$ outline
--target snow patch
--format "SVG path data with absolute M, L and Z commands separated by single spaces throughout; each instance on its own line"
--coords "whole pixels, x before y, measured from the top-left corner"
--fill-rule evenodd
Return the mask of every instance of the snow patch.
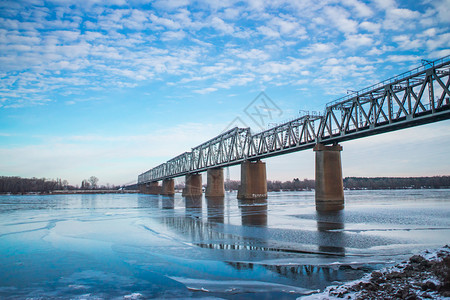
M 142 294 L 138 293 L 133 293 L 129 295 L 125 295 L 123 298 L 123 299 L 130 300 L 140 299 L 144 299 L 144 296 Z

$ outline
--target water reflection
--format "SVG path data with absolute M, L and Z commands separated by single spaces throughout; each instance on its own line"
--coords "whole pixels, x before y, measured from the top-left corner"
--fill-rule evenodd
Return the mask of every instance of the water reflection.
M 162 196 L 161 207 L 163 209 L 174 209 L 174 202 L 175 204 L 174 196 L 170 196 L 170 195 L 168 196 Z
M 311 252 L 293 247 L 277 245 L 269 241 L 270 230 L 268 226 L 268 204 L 267 199 L 249 200 L 238 200 L 237 204 L 240 214 L 242 225 L 239 230 L 228 231 L 230 224 L 225 224 L 225 197 L 205 197 L 206 215 L 202 214 L 202 197 L 184 197 L 185 214 L 163 214 L 161 220 L 164 225 L 180 234 L 195 246 L 212 251 L 207 253 L 242 272 L 270 272 L 290 280 L 304 282 L 308 286 L 320 286 L 325 282 L 331 282 L 337 280 L 344 280 L 349 271 L 338 268 L 333 268 L 326 266 L 295 264 L 259 264 L 249 263 L 250 260 L 263 260 L 276 257 L 283 258 L 294 257 L 298 255 L 307 255 Z M 343 210 L 316 210 L 317 228 L 317 243 L 319 252 L 335 255 L 345 255 L 345 236 L 340 230 L 344 229 Z M 161 208 L 173 208 L 173 198 L 163 197 Z M 350 271 L 363 274 L 361 269 Z
M 81 197 L 81 202 L 82 208 L 87 209 L 96 209 L 97 207 L 97 198 L 95 194 L 82 194 Z
M 267 226 L 267 199 L 257 199 L 253 200 L 239 200 L 239 207 L 241 211 L 242 225 L 247 226 Z
M 186 196 L 188 197 L 184 197 L 185 201 L 185 208 L 186 216 L 189 217 L 197 218 L 201 219 L 202 217 L 202 196 Z
M 268 256 L 267 252 L 276 251 L 280 249 L 270 249 L 266 241 L 267 221 L 267 200 L 251 201 L 247 200 L 239 202 L 242 218 L 242 223 L 246 225 L 241 228 L 240 233 L 231 233 L 226 231 L 224 226 L 225 202 L 224 197 L 205 197 L 207 215 L 204 219 L 202 212 L 202 197 L 184 197 L 185 211 L 184 215 L 174 214 L 163 214 L 161 220 L 164 225 L 173 230 L 181 234 L 196 246 L 207 249 L 222 250 L 214 253 L 218 255 L 223 259 L 234 260 L 245 260 L 252 256 Z M 260 226 L 263 228 L 256 228 L 252 229 L 248 226 Z
M 261 267 L 272 272 L 296 282 L 301 282 L 303 286 L 306 286 L 311 289 L 320 288 L 323 282 L 331 282 L 339 280 L 347 280 L 345 272 L 336 268 L 332 268 L 328 266 L 306 265 L 278 265 L 258 264 L 243 262 L 227 262 L 227 264 L 241 271 L 252 270 L 256 270 Z M 363 269 L 358 270 L 352 270 L 356 273 L 363 273 Z M 345 266 L 341 269 L 346 269 Z
M 328 253 L 336 255 L 345 255 L 345 234 L 343 233 L 344 225 L 344 211 L 331 209 L 327 210 L 316 210 L 316 215 L 318 234 L 318 246 L 319 252 L 324 253 Z
M 139 194 L 137 199 L 138 207 L 143 208 L 158 208 L 159 210 L 159 196 L 155 195 Z
M 224 197 L 206 197 L 207 209 L 207 221 L 210 223 L 224 223 Z
M 189 197 L 184 197 L 185 207 L 185 215 L 163 215 L 162 219 L 162 223 L 168 227 L 182 234 L 190 241 L 201 247 L 208 248 L 215 248 L 212 246 L 205 246 L 209 241 L 214 240 L 235 239 L 231 235 L 225 234 L 215 229 L 215 223 L 223 223 L 224 217 L 223 218 L 224 203 L 223 198 L 207 198 L 208 212 L 208 222 L 205 223 L 202 218 L 202 196 L 191 196 Z

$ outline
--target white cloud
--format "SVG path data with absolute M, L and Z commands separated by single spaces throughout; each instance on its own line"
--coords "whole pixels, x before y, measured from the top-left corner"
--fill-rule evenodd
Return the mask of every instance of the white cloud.
M 293 36 L 298 37 L 302 36 L 306 34 L 306 30 L 294 19 L 295 20 L 288 20 L 277 17 L 271 19 L 269 23 L 271 28 L 275 31 L 280 33 L 283 36 Z
M 225 9 L 222 15 L 224 19 L 228 19 L 233 20 L 237 19 L 240 15 L 241 13 L 241 9 L 234 7 L 230 7 Z
M 194 90 L 195 93 L 202 94 L 207 94 L 218 90 L 217 88 L 211 87 L 207 87 L 209 88 L 197 89 L 199 90 Z
M 264 0 L 248 0 L 248 4 L 250 8 L 250 9 L 258 11 L 263 11 L 265 9 L 266 5 L 266 1 Z
M 353 33 L 357 32 L 358 22 L 355 21 L 349 18 L 350 17 L 350 13 L 346 10 L 340 7 L 335 6 L 331 7 L 329 6 L 325 8 L 324 7 L 324 12 L 327 17 L 333 22 L 337 29 L 344 33 Z
M 218 82 L 214 84 L 214 87 L 224 89 L 230 89 L 231 87 L 240 86 L 244 86 L 248 83 L 254 81 L 255 78 L 253 76 L 245 75 L 240 75 L 242 76 L 237 76 L 224 81 Z
M 254 49 L 248 50 L 249 51 L 243 50 L 234 49 L 230 51 L 232 55 L 234 55 L 239 58 L 247 60 L 266 60 L 270 58 L 269 54 L 263 51 L 258 49 Z
M 280 33 L 277 31 L 266 26 L 261 26 L 257 28 L 259 32 L 267 37 L 272 38 L 278 38 L 280 37 Z
M 373 46 L 374 42 L 373 38 L 368 35 L 362 34 L 359 34 L 355 35 L 348 35 L 345 41 L 341 44 L 349 48 L 369 47 Z
M 337 47 L 332 43 L 314 43 L 316 44 L 311 44 L 311 45 L 305 48 L 300 49 L 300 52 L 303 54 L 310 54 L 323 53 L 327 53 L 335 49 Z
M 386 11 L 386 17 L 383 23 L 383 28 L 398 31 L 402 31 L 406 29 L 406 28 L 413 29 L 417 26 L 417 20 L 419 20 L 421 16 L 419 12 L 408 9 L 402 8 L 393 8 Z
M 409 62 L 413 61 L 416 62 L 420 61 L 421 57 L 414 55 L 391 55 L 387 57 L 387 60 L 391 62 L 397 62 L 395 63 L 402 62 Z
M 450 17 L 449 19 L 450 13 L 450 0 L 434 0 L 436 1 L 431 1 L 431 5 L 434 6 L 435 10 L 436 10 L 439 21 L 439 22 L 444 23 L 450 23 Z
M 307 69 L 310 76 L 316 76 L 320 69 L 317 65 L 326 56 L 336 59 L 335 67 L 348 57 L 347 63 L 359 67 L 365 63 L 355 59 L 356 51 L 361 51 L 368 56 L 383 56 L 396 49 L 417 51 L 421 44 L 434 55 L 449 47 L 448 36 L 445 30 L 427 26 L 420 33 L 408 32 L 392 35 L 382 29 L 381 21 L 386 27 L 395 18 L 408 23 L 419 15 L 438 16 L 435 8 L 446 1 L 429 4 L 425 13 L 397 6 L 394 1 L 378 1 L 374 4 L 357 0 L 331 1 L 278 1 L 267 3 L 256 1 L 246 6 L 234 0 L 191 2 L 181 0 L 168 3 L 161 1 L 154 3 L 157 10 L 140 8 L 140 1 L 134 1 L 119 7 L 111 6 L 104 1 L 93 1 L 81 7 L 62 4 L 51 12 L 47 9 L 29 8 L 30 13 L 18 6 L 16 10 L 29 17 L 25 23 L 9 17 L 0 18 L 0 49 L 6 56 L 0 58 L 1 71 L 7 72 L 0 87 L 7 88 L 15 82 L 21 86 L 20 93 L 9 91 L 6 96 L 13 102 L 28 93 L 27 99 L 60 89 L 64 95 L 81 93 L 85 90 L 106 88 L 110 85 L 133 86 L 146 80 L 150 83 L 161 81 L 176 83 L 178 87 L 197 92 L 208 88 L 227 89 L 242 83 L 253 87 L 263 81 L 266 86 L 297 81 Z M 386 9 L 386 22 L 381 19 L 381 9 Z M 344 34 L 337 36 L 335 28 Z M 402 60 L 391 55 L 390 60 Z M 326 64 L 333 66 L 331 58 Z M 22 28 L 33 28 L 23 32 Z M 21 73 L 12 76 L 13 71 Z M 237 77 L 241 82 L 233 81 Z M 305 60 L 298 60 L 299 55 Z
M 376 55 L 378 56 L 383 54 L 387 52 L 389 52 L 395 50 L 395 48 L 391 46 L 388 46 L 384 45 L 379 48 L 375 47 L 374 47 L 366 53 L 369 55 Z
M 180 29 L 181 25 L 173 20 L 167 18 L 159 17 L 153 14 L 152 13 L 149 17 L 149 18 L 155 26 L 156 25 L 161 25 L 171 30 L 175 30 Z
M 189 0 L 173 0 L 169 1 L 165 0 L 158 0 L 153 3 L 153 5 L 157 8 L 172 11 L 170 10 L 174 10 L 180 7 L 184 7 L 188 5 L 189 4 Z
M 374 0 L 374 2 L 377 6 L 378 7 L 382 9 L 387 10 L 395 7 L 396 5 L 395 0 Z
M 360 24 L 360 28 L 361 28 L 368 31 L 379 34 L 381 28 L 381 24 L 372 22 L 365 21 Z
M 419 39 L 413 39 L 408 35 L 399 35 L 393 37 L 393 41 L 397 43 L 401 49 L 408 50 L 415 49 L 419 49 L 424 47 L 424 41 Z
M 126 19 L 125 27 L 137 30 L 141 30 L 146 28 L 147 26 L 146 22 L 147 23 L 149 19 L 146 12 L 135 9 L 133 9 L 130 16 Z
M 186 35 L 184 31 L 180 30 L 181 31 L 169 31 L 163 32 L 161 36 L 161 40 L 166 41 L 175 40 L 179 40 L 183 39 Z
M 439 48 L 450 48 L 450 33 L 444 33 L 446 34 L 441 34 L 436 36 L 436 37 L 428 39 L 426 42 L 426 44 L 429 50 L 433 51 Z
M 371 8 L 366 4 L 357 0 L 344 0 L 341 2 L 345 5 L 352 7 L 354 12 L 360 17 L 370 17 L 374 14 Z
M 230 24 L 227 23 L 218 17 L 217 16 L 213 16 L 210 22 L 210 26 L 221 32 L 225 34 L 232 34 L 234 31 L 234 26 Z
M 421 33 L 416 36 L 420 37 L 433 37 L 437 35 L 438 33 L 438 32 L 437 28 L 430 28 L 426 30 L 425 30 Z
M 442 50 L 434 51 L 429 54 L 429 57 L 432 58 L 436 59 L 444 57 L 450 55 L 450 49 L 444 49 Z

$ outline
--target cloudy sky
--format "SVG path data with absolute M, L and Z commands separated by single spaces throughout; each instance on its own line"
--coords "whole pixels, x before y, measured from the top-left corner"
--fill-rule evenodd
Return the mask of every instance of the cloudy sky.
M 450 54 L 450 0 L 377 0 L 371 1 L 349 0 L 248 1 L 220 0 L 191 1 L 101 0 L 3 0 L 0 6 L 0 175 L 67 179 L 73 185 L 94 174 L 101 183 L 123 184 L 136 181 L 137 175 L 217 135 L 237 119 L 257 132 L 262 129 L 245 115 L 244 110 L 263 90 L 281 110 L 269 121 L 276 123 L 298 116 L 300 110 L 322 111 L 326 103 L 346 94 L 421 65 L 421 59 L 433 60 Z M 450 175 L 450 120 L 439 123 L 344 143 L 343 160 L 344 176 L 411 176 Z M 312 150 L 267 160 L 268 179 L 314 178 L 314 156 Z M 239 179 L 239 168 L 231 168 L 231 178 Z

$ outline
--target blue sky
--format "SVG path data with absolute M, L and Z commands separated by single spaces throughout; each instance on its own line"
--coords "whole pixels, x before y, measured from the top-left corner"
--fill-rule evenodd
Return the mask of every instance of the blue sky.
M 139 174 L 217 135 L 236 118 L 256 131 L 261 129 L 246 116 L 244 110 L 262 90 L 280 107 L 281 113 L 273 116 L 273 124 L 297 116 L 299 110 L 322 111 L 326 103 L 346 94 L 348 90 L 359 89 L 420 65 L 422 59 L 433 60 L 450 54 L 450 0 L 401 1 L 387 0 L 363 1 L 356 0 L 244 1 L 222 0 L 201 1 L 87 0 L 16 1 L 0 2 L 0 174 L 68 179 L 71 184 L 80 184 L 82 179 L 95 175 L 100 179 L 100 184 L 122 184 L 135 181 Z M 343 160 L 344 176 L 412 176 L 449 175 L 450 121 L 439 123 L 344 143 Z M 314 156 L 312 151 L 305 151 L 267 160 L 268 179 L 314 178 Z M 239 180 L 239 168 L 231 168 L 231 177 Z

